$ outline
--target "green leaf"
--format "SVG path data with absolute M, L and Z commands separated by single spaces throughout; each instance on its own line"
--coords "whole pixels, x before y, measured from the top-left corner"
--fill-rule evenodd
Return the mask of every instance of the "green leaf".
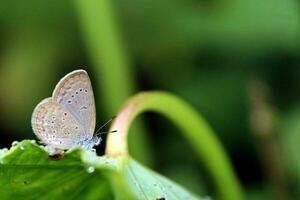
M 178 185 L 158 174 L 146 168 L 131 158 L 119 159 L 106 156 L 98 156 L 93 152 L 83 150 L 79 148 L 72 149 L 65 153 L 64 158 L 56 159 L 49 157 L 42 147 L 29 140 L 24 140 L 11 148 L 9 151 L 4 150 L 0 151 L 0 189 L 1 199 L 101 199 L 183 199 L 203 199 L 193 195 Z
M 176 184 L 162 176 L 142 166 L 134 160 L 132 158 L 125 167 L 125 172 L 131 187 L 136 194 L 138 194 L 138 198 L 141 199 L 185 199 L 193 200 L 194 199 L 200 199 L 185 190 L 180 186 Z

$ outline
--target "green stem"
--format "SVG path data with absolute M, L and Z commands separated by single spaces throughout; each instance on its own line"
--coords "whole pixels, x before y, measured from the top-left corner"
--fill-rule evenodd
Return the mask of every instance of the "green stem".
M 89 51 L 89 54 L 95 67 L 97 76 L 102 78 L 98 79 L 101 92 L 105 92 L 105 96 L 102 100 L 108 113 L 115 113 L 123 103 L 133 91 L 133 81 L 130 70 L 130 64 L 128 60 L 128 57 L 125 52 L 121 41 L 112 6 L 110 0 L 75 0 L 82 32 Z
M 121 110 L 112 125 L 111 130 L 118 130 L 118 134 L 109 134 L 107 139 L 106 150 L 106 154 L 110 156 L 117 156 L 126 157 L 128 153 L 127 137 L 129 128 L 135 118 L 140 114 L 147 111 L 153 111 L 161 114 L 168 118 L 181 129 L 183 135 L 190 143 L 200 158 L 206 166 L 213 179 L 219 193 L 221 199 L 228 200 L 239 200 L 244 199 L 242 189 L 223 147 L 213 131 L 204 119 L 189 105 L 174 95 L 164 92 L 143 92 L 131 98 Z
M 111 0 L 76 0 L 75 3 L 78 13 L 78 19 L 79 19 L 83 35 L 95 70 L 98 83 L 97 91 L 98 97 L 102 97 L 101 99 L 105 113 L 109 117 L 114 116 L 122 104 L 128 97 L 134 93 L 134 81 L 132 76 L 129 58 L 124 48 L 115 18 Z M 139 145 L 133 153 L 139 161 L 151 165 L 152 161 L 151 152 L 144 131 L 143 123 L 138 123 L 134 128 L 134 132 L 140 132 L 130 139 Z

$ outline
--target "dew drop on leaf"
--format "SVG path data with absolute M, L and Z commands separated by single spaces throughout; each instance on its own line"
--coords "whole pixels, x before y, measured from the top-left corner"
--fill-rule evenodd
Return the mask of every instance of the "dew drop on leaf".
M 4 149 L 0 149 L 0 157 L 4 155 L 8 150 L 7 148 L 2 148 Z
M 25 147 L 23 145 L 20 145 L 20 150 L 23 150 L 21 151 L 25 150 Z
M 11 146 L 13 147 L 17 145 L 19 142 L 17 141 L 13 141 Z
M 93 173 L 95 170 L 95 168 L 91 166 L 87 168 L 87 172 L 89 173 Z

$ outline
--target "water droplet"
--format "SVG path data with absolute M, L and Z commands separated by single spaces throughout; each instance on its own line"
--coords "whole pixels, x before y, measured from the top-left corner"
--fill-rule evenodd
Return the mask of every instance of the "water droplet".
M 13 141 L 12 143 L 12 147 L 16 146 L 19 142 L 17 141 Z
M 2 148 L 4 149 L 0 149 L 0 156 L 2 156 L 9 150 L 6 148 Z
M 25 147 L 23 145 L 20 145 L 20 150 L 23 150 L 21 151 L 25 150 Z
M 89 173 L 93 173 L 95 170 L 95 168 L 91 166 L 87 168 L 87 172 Z

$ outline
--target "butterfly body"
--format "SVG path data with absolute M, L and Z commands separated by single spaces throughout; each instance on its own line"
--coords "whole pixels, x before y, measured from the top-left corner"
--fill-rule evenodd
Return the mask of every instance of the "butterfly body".
M 75 70 L 61 79 L 54 89 L 52 96 L 41 101 L 34 110 L 31 122 L 33 131 L 42 142 L 43 143 L 53 148 L 61 150 L 69 149 L 76 146 L 80 146 L 86 149 L 90 149 L 95 145 L 100 143 L 101 139 L 94 135 L 96 116 L 94 97 L 91 83 L 87 72 L 83 70 Z

